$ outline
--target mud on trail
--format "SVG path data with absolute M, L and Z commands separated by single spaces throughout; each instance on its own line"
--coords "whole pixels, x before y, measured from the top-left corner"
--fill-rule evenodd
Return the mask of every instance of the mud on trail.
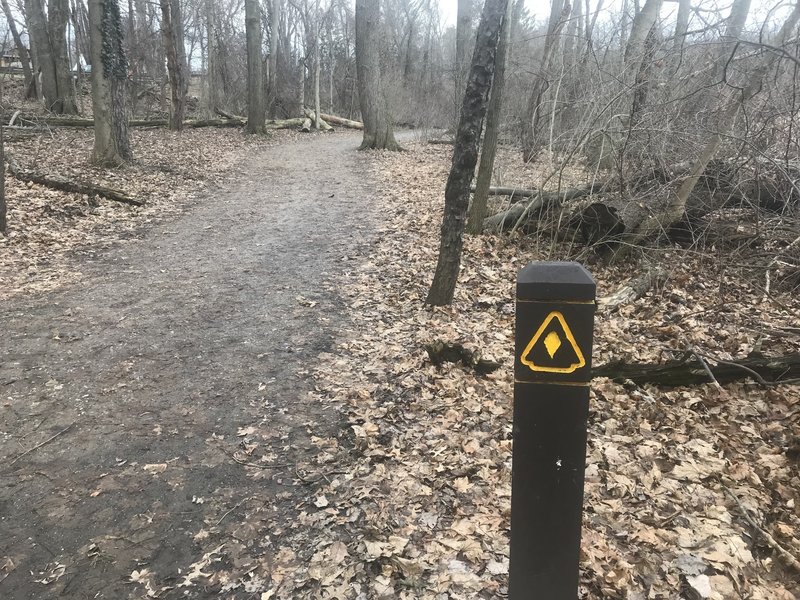
M 330 291 L 334 275 L 349 268 L 372 227 L 369 180 L 356 155 L 357 135 L 336 133 L 273 147 L 248 160 L 247 178 L 209 197 L 178 219 L 147 231 L 142 241 L 120 245 L 82 268 L 85 277 L 78 285 L 34 298 L 16 297 L 0 306 L 0 561 L 0 597 L 16 600 L 58 598 L 173 598 L 254 598 L 269 578 L 279 549 L 302 543 L 304 533 L 297 516 L 314 508 L 315 479 L 304 469 L 319 451 L 316 440 L 337 437 L 337 414 L 312 398 L 307 374 L 317 357 L 347 327 L 335 293 Z

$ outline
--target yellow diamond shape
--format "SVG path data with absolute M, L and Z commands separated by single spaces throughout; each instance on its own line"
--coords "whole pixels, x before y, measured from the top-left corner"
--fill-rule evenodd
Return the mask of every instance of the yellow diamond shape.
M 551 331 L 546 337 L 544 341 L 545 346 L 551 358 L 553 358 L 555 354 L 562 345 L 562 341 L 556 331 Z

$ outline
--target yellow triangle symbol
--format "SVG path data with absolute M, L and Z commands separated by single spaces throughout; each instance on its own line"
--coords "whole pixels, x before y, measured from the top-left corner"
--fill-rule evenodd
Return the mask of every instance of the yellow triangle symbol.
M 535 372 L 542 372 L 568 374 L 572 373 L 586 365 L 586 360 L 576 341 L 574 336 L 562 313 L 558 311 L 553 311 L 547 316 L 523 351 L 521 358 L 521 362 Z M 567 349 L 561 350 L 565 343 L 569 345 Z

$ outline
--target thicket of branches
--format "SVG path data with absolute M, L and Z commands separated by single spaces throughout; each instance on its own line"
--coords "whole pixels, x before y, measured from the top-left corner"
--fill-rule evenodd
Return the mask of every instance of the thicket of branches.
M 585 243 L 610 247 L 620 256 L 665 234 L 698 237 L 720 208 L 750 211 L 744 220 L 757 226 L 765 219 L 780 223 L 786 235 L 779 249 L 798 249 L 792 216 L 799 198 L 798 128 L 800 49 L 797 32 L 798 3 L 778 0 L 753 8 L 748 0 L 734 0 L 729 4 L 683 0 L 627 0 L 607 6 L 608 0 L 553 0 L 548 14 L 532 15 L 521 0 L 514 0 L 507 15 L 509 33 L 503 102 L 489 107 L 488 123 L 499 123 L 501 143 L 518 145 L 521 161 L 538 161 L 546 173 L 536 181 L 509 181 L 513 185 L 548 189 L 549 197 L 536 192 L 498 221 L 502 228 L 541 229 L 543 215 L 553 217 L 560 230 L 577 229 Z M 240 0 L 127 0 L 120 3 L 128 66 L 128 110 L 134 114 L 181 113 L 176 101 L 186 101 L 191 112 L 247 114 L 248 80 L 244 1 Z M 321 111 L 359 119 L 354 4 L 348 0 L 260 0 L 261 57 L 266 113 L 273 119 L 305 116 L 305 107 L 314 106 L 317 87 Z M 438 0 L 382 0 L 380 25 L 382 83 L 396 124 L 452 129 L 456 123 L 482 4 L 479 0 L 459 0 L 455 24 L 445 24 Z M 81 98 L 82 68 L 90 58 L 86 0 L 3 0 L 7 26 L 5 51 L 16 47 L 29 93 L 53 112 L 89 112 Z M 567 189 L 565 171 L 583 171 L 582 193 Z M 790 252 L 777 259 L 796 274 L 796 255 Z M 71 79 L 63 76 L 67 63 L 75 70 Z M 184 77 L 169 78 L 177 64 Z

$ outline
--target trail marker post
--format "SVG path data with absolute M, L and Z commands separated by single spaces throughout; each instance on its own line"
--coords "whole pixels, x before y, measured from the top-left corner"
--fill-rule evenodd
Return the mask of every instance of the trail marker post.
M 596 286 L 590 274 L 579 263 L 539 262 L 530 264 L 521 271 L 517 281 L 515 382 L 513 418 L 513 456 L 509 600 L 576 600 L 579 580 L 579 564 L 592 350 Z

